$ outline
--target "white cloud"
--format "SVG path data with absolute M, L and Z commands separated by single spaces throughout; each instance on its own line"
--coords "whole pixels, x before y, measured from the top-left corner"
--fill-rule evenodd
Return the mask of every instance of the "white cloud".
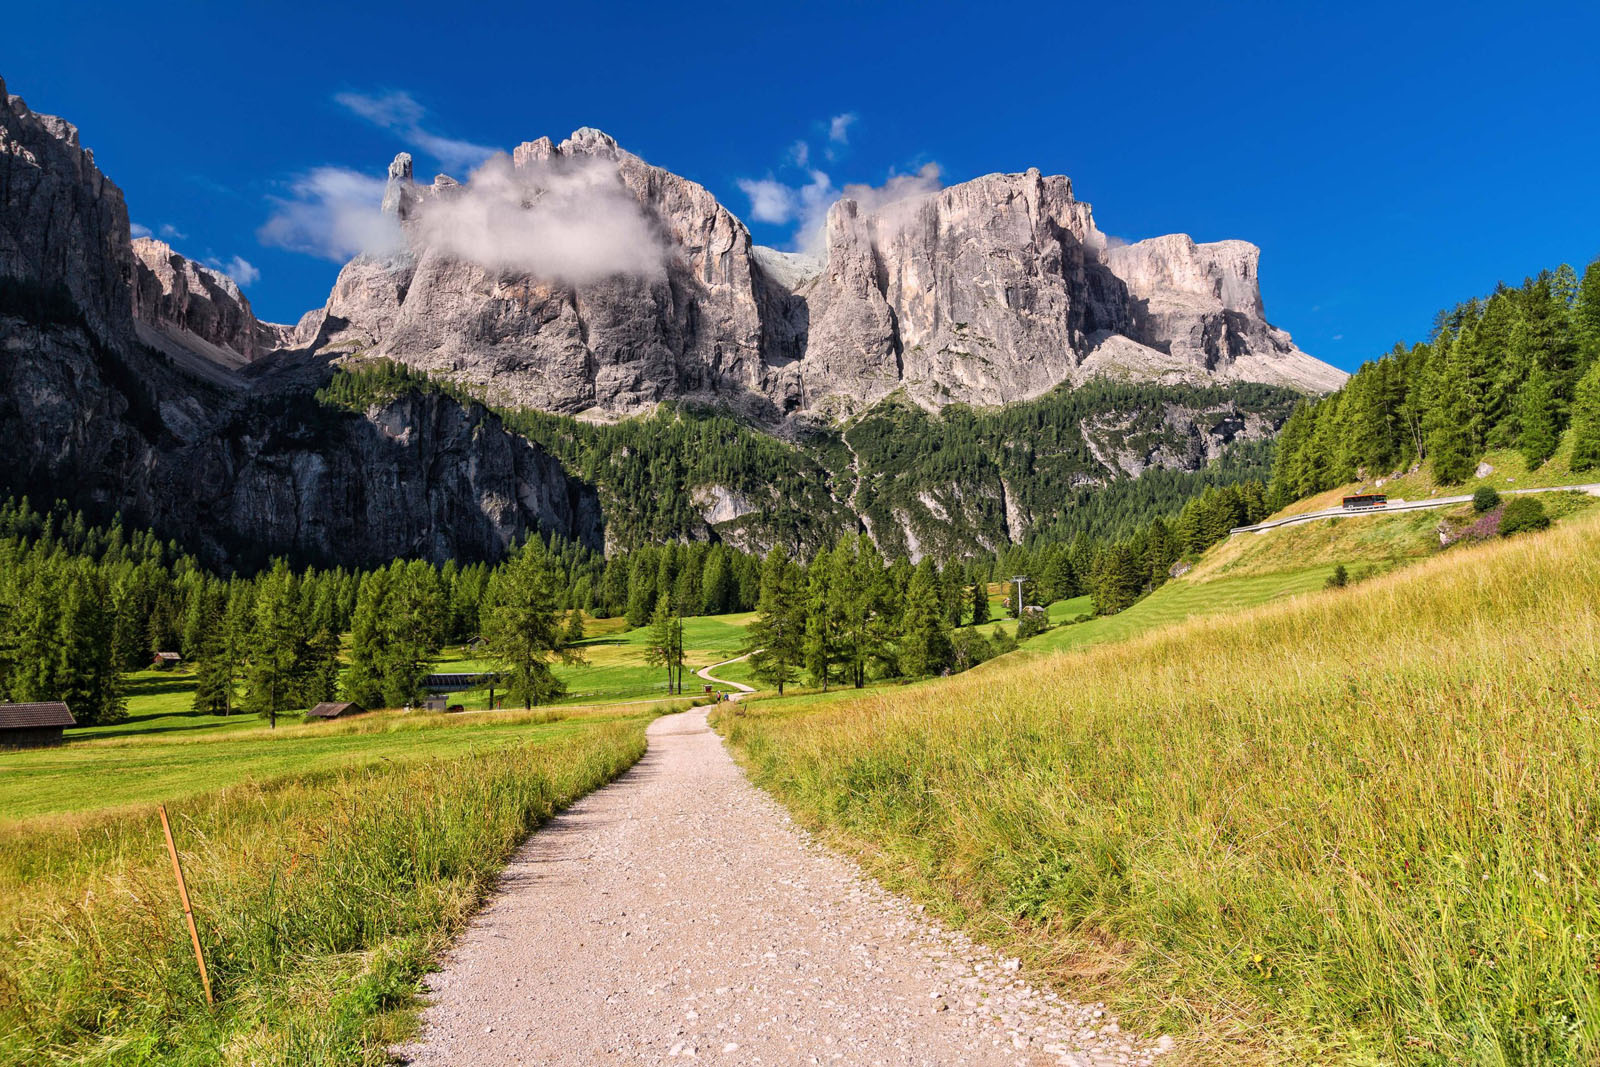
M 791 242 L 792 249 L 814 255 L 825 254 L 826 218 L 834 203 L 845 197 L 857 201 L 865 212 L 879 215 L 881 223 L 896 225 L 891 206 L 943 188 L 940 169 L 936 163 L 926 163 L 910 174 L 891 174 L 882 185 L 849 183 L 838 189 L 827 172 L 807 166 L 811 153 L 806 140 L 792 142 L 786 153 L 785 164 L 805 169 L 809 180 L 803 184 L 788 184 L 769 175 L 762 179 L 739 179 L 736 184 L 750 200 L 749 217 L 755 222 L 779 225 L 797 223 Z M 824 155 L 834 160 L 833 146 L 848 145 L 849 131 L 858 116 L 853 111 L 835 116 L 827 121 L 828 141 Z
M 940 169 L 937 163 L 929 162 L 911 174 L 892 174 L 882 185 L 876 186 L 864 183 L 848 183 L 841 189 L 835 189 L 825 173 L 812 171 L 812 182 L 798 191 L 802 206 L 799 226 L 794 237 L 794 245 L 797 250 L 816 255 L 826 253 L 826 218 L 833 205 L 842 199 L 855 200 L 864 212 L 879 216 L 881 226 L 893 227 L 899 224 L 900 214 L 897 209 L 943 187 Z
M 258 233 L 262 242 L 342 262 L 358 254 L 387 255 L 408 246 L 432 248 L 493 271 L 525 273 L 543 279 L 580 284 L 620 274 L 662 277 L 667 252 L 660 236 L 609 160 L 588 159 L 529 162 L 518 169 L 504 153 L 493 156 L 462 185 L 437 194 L 424 185 L 405 223 L 381 210 L 386 180 L 331 166 L 313 171 L 294 182 L 291 197 L 277 199 L 274 212 Z
M 187 234 L 179 230 L 173 225 L 169 223 L 163 223 L 159 228 L 159 232 L 162 238 L 168 240 L 183 240 L 187 238 Z
M 260 279 L 261 273 L 259 269 L 241 257 L 236 255 L 228 261 L 225 271 L 242 286 L 251 286 Z
M 375 95 L 350 92 L 337 93 L 334 98 L 336 102 L 358 116 L 393 133 L 406 144 L 419 149 L 436 159 L 446 170 L 471 168 L 482 163 L 496 152 L 494 148 L 443 136 L 427 130 L 422 124 L 426 116 L 426 109 L 405 91 L 390 91 Z
M 492 270 L 524 272 L 540 278 L 580 284 L 620 274 L 661 277 L 667 252 L 659 235 L 610 162 L 596 159 L 552 160 L 513 167 L 510 157 L 499 153 L 477 170 L 461 190 L 424 201 L 415 217 L 414 239 Z
M 146 238 L 152 236 L 152 232 L 150 228 L 142 224 L 135 222 L 130 222 L 130 235 L 134 238 Z
M 795 216 L 798 209 L 798 197 L 795 190 L 771 177 L 759 180 L 739 179 L 737 185 L 750 199 L 750 217 L 756 221 L 775 224 L 781 224 L 791 221 Z
M 404 243 L 398 220 L 380 211 L 386 180 L 343 168 L 323 166 L 299 178 L 291 185 L 291 198 L 274 198 L 275 210 L 257 234 L 262 243 L 312 255 L 342 263 L 361 253 L 384 255 L 400 250 Z
M 247 287 L 259 280 L 261 275 L 259 269 L 240 256 L 236 255 L 225 261 L 215 257 L 204 259 L 205 265 L 218 272 L 228 276 L 241 287 Z

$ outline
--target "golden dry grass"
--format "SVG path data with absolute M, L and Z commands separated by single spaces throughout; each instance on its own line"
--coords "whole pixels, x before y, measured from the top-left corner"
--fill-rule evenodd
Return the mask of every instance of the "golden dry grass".
M 880 873 L 986 937 L 1012 945 L 1081 993 L 1108 997 L 1146 1032 L 1173 1031 L 1194 1060 L 1372 1064 L 1593 1064 L 1600 1053 L 1600 518 L 1588 514 L 1546 533 L 1454 551 L 1348 588 L 1187 622 L 1113 644 L 1025 660 L 976 674 L 793 710 L 765 701 L 723 721 L 758 778 L 812 825 L 857 851 Z

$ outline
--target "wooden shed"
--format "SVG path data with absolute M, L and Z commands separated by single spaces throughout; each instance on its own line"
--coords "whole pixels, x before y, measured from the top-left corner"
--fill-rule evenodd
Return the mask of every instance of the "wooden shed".
M 153 669 L 168 669 L 176 667 L 181 661 L 181 656 L 178 652 L 158 651 L 153 654 L 151 665 Z
M 332 719 L 364 713 L 366 709 L 354 702 L 324 702 L 316 705 L 305 714 L 308 719 Z
M 15 748 L 43 746 L 62 743 L 64 728 L 77 725 L 66 703 L 56 701 L 34 703 L 0 704 L 0 747 Z

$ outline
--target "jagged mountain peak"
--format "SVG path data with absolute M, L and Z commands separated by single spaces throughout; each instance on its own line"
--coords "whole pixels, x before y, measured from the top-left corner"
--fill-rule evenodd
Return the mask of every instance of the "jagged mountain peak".
M 766 420 L 797 414 L 848 415 L 898 389 L 930 409 L 955 400 L 992 405 L 1018 400 L 1107 371 L 1164 381 L 1261 380 L 1317 392 L 1337 385 L 1344 375 L 1306 355 L 1265 319 L 1259 291 L 1259 249 L 1243 240 L 1198 244 L 1182 233 L 1112 248 L 1068 178 L 1032 168 L 931 188 L 912 177 L 838 199 L 827 214 L 821 257 L 756 248 L 745 225 L 704 187 L 636 157 L 599 129 L 581 128 L 559 143 L 546 136 L 517 146 L 503 178 L 528 184 L 508 234 L 525 230 L 527 248 L 476 255 L 439 226 L 414 225 L 418 204 L 479 184 L 414 186 L 408 164 L 392 172 L 386 206 L 408 222 L 410 257 L 379 270 L 359 259 L 342 274 L 323 317 L 338 328 L 316 333 L 319 348 L 375 352 L 473 384 L 516 403 L 556 411 L 624 415 L 672 398 L 722 401 Z M 569 244 L 616 253 L 566 263 Z M 551 209 L 583 218 L 583 226 L 547 223 Z

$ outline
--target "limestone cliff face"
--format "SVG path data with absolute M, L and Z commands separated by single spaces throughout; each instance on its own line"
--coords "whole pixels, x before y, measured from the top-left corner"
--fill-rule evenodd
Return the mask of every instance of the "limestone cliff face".
M 1200 244 L 1180 233 L 1108 249 L 1103 256 L 1106 265 L 1128 289 L 1133 321 L 1132 336 L 1142 343 L 1221 380 L 1257 381 L 1318 392 L 1337 389 L 1346 374 L 1299 351 L 1285 333 L 1266 322 L 1259 286 L 1259 247 L 1237 240 Z
M 386 258 L 360 257 L 343 270 L 315 329 L 312 347 L 330 351 L 361 349 L 469 383 L 504 401 L 560 412 L 628 413 L 675 397 L 739 397 L 759 390 L 763 333 L 761 281 L 747 229 L 702 186 L 642 162 L 599 131 L 581 130 L 558 145 L 545 138 L 516 148 L 507 180 L 522 183 L 530 206 L 553 185 L 580 179 L 601 187 L 588 192 L 614 210 L 631 211 L 660 250 L 648 267 L 576 282 L 473 261 L 430 242 L 421 220 L 429 209 L 462 195 L 462 187 L 444 175 L 427 187 L 414 183 L 410 156 L 403 154 L 393 163 L 384 206 L 403 227 L 406 248 Z
M 81 146 L 77 129 L 59 118 L 34 113 L 0 81 L 0 423 L 8 443 L 4 471 L 11 487 L 51 500 L 67 487 L 88 504 L 110 504 L 126 486 L 147 474 L 152 445 L 166 433 L 149 380 L 154 370 L 134 347 L 128 281 L 132 262 L 127 214 L 121 191 L 96 168 L 92 154 Z
M 375 567 L 395 558 L 495 560 L 533 533 L 555 534 L 597 548 L 604 542 L 600 508 L 593 488 L 569 477 L 555 458 L 502 427 L 496 417 L 476 405 L 464 406 L 439 394 L 412 394 L 359 413 L 329 410 L 303 394 L 242 406 L 205 438 L 188 444 L 159 467 L 151 489 L 156 509 L 191 547 L 207 558 L 257 566 L 279 554 L 326 564 Z
M 1069 380 L 1096 333 L 1126 331 L 1131 318 L 1121 287 L 1095 256 L 1099 240 L 1087 205 L 1073 199 L 1070 180 L 1032 170 L 1024 174 L 990 175 L 866 213 L 854 200 L 838 202 L 827 217 L 827 268 L 804 293 L 812 324 L 801 372 L 808 404 L 855 409 L 899 388 L 931 407 L 954 400 L 992 404 L 1028 398 Z
M 98 171 L 71 124 L 32 112 L 0 82 L 0 427 L 9 451 L 0 471 L 0 491 L 68 501 L 105 520 L 113 511 L 190 545 L 214 565 L 258 562 L 279 554 L 310 561 L 374 564 L 396 557 L 493 559 L 534 531 L 555 532 L 598 547 L 604 537 L 593 489 L 568 476 L 555 459 L 506 429 L 484 409 L 440 396 L 413 396 L 362 413 L 326 408 L 311 396 L 317 379 L 288 365 L 263 376 L 234 370 L 280 344 L 277 328 L 258 323 L 235 286 L 156 242 L 132 242 L 121 192 Z
M 326 306 L 296 338 L 318 351 L 379 354 L 480 387 L 499 400 L 557 412 L 634 413 L 667 399 L 713 399 L 765 419 L 804 413 L 846 417 L 899 390 L 931 409 L 952 401 L 993 405 L 1036 396 L 1060 384 L 1102 375 L 1158 382 L 1261 381 L 1317 392 L 1338 386 L 1344 374 L 1303 354 L 1264 318 L 1258 282 L 1259 249 L 1239 240 L 1199 246 L 1181 234 L 1111 249 L 1067 177 L 1000 173 L 873 207 L 844 198 L 827 215 L 825 258 L 819 262 L 755 247 L 746 227 L 701 186 L 638 159 L 601 132 L 583 128 L 558 145 L 546 138 L 519 146 L 503 167 L 464 186 L 445 175 L 418 185 L 408 154 L 393 161 L 384 206 L 404 233 L 403 250 L 384 257 L 360 257 L 343 270 Z M 558 238 L 531 228 L 526 256 L 478 252 L 449 229 L 461 199 L 476 197 L 483 183 L 513 183 L 521 210 L 535 217 L 576 180 L 605 212 L 621 211 L 646 227 L 636 243 L 659 250 L 652 262 L 575 279 L 561 275 Z
M 166 243 L 144 236 L 133 240 L 130 284 L 134 317 L 149 333 L 202 354 L 226 366 L 241 367 L 286 344 L 292 337 L 292 328 L 259 322 L 238 285 L 228 276 L 185 258 Z

